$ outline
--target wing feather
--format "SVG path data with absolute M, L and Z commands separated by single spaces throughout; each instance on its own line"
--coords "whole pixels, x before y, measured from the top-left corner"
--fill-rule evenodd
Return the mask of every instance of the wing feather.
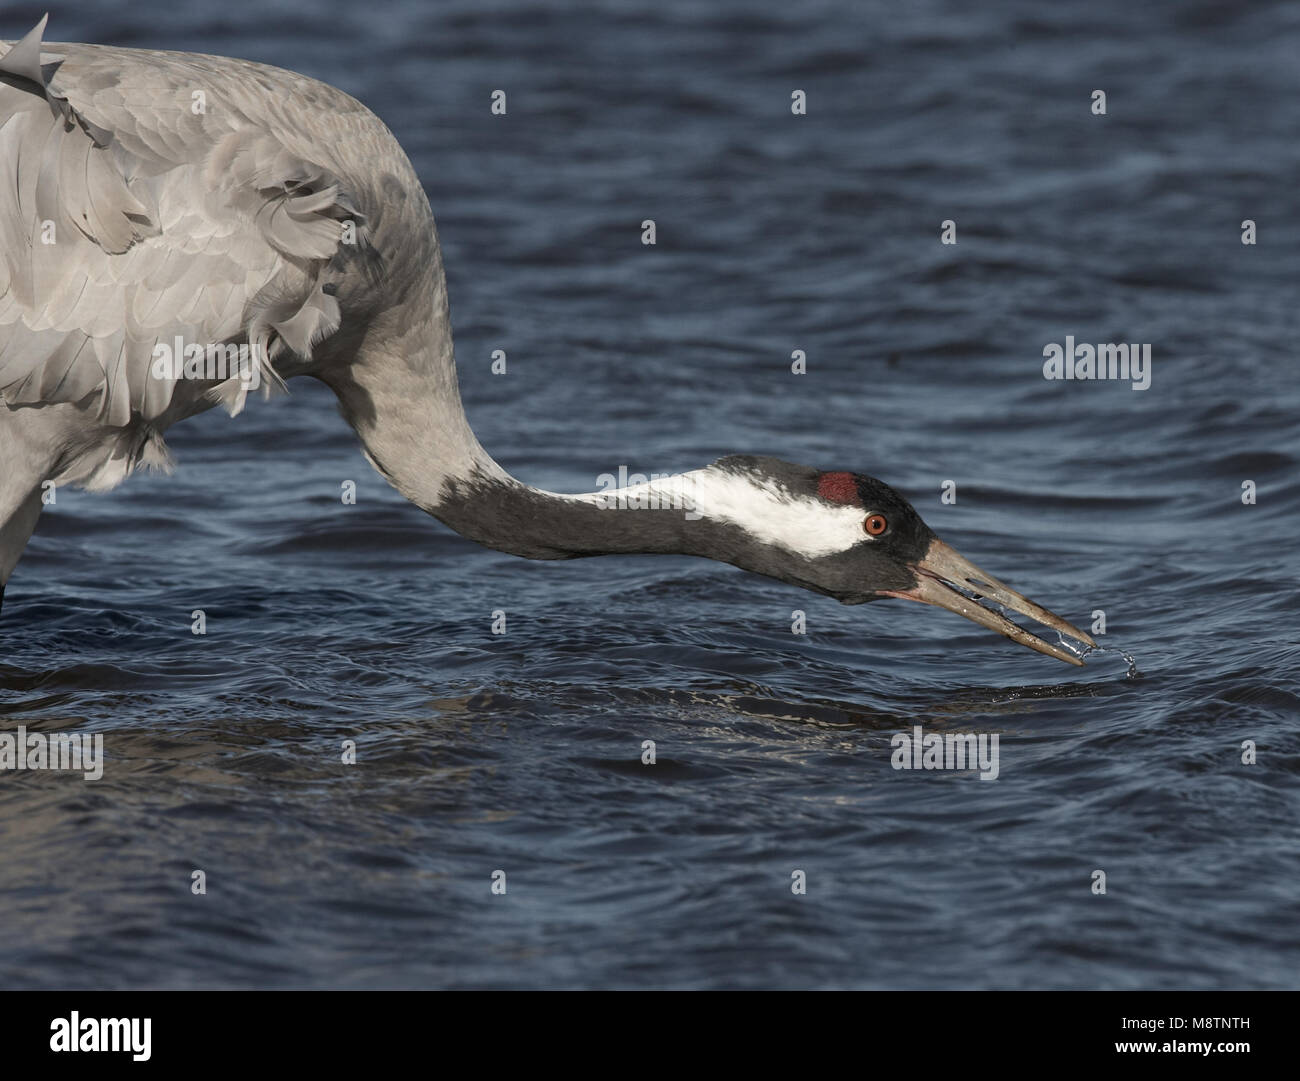
M 355 222 L 365 247 L 365 222 L 343 178 L 287 149 L 271 131 L 234 107 L 206 113 L 189 108 L 195 83 L 222 88 L 197 56 L 188 71 L 164 54 L 152 54 L 161 68 L 143 85 L 118 78 L 108 58 L 115 50 L 90 52 L 68 45 L 68 59 L 40 53 L 44 20 L 0 58 L 0 406 L 76 403 L 112 426 L 148 423 L 175 409 L 178 380 L 153 370 L 156 345 L 258 343 L 266 348 L 265 386 L 280 382 L 269 361 L 286 349 L 306 359 L 344 320 L 333 288 L 326 289 L 331 269 L 357 251 L 341 249 L 342 222 Z M 243 407 L 247 389 L 230 380 L 206 385 L 185 400 L 217 397 L 233 412 Z

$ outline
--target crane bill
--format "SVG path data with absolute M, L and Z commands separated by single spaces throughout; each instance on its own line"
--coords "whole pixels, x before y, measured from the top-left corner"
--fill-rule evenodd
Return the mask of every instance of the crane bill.
M 1092 647 L 1096 645 L 1094 639 L 1058 616 L 1011 589 L 966 559 L 945 543 L 936 538 L 931 543 L 925 555 L 913 568 L 917 573 L 917 584 L 909 590 L 886 591 L 884 595 L 921 602 L 947 609 L 1036 651 L 1077 666 L 1085 664 L 1080 657 L 1023 629 L 999 613 L 979 603 L 978 597 L 986 597 L 1008 609 Z M 962 590 L 976 594 L 975 598 L 966 595 Z

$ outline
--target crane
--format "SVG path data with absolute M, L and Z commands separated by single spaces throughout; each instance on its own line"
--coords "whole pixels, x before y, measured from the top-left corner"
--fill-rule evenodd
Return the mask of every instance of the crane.
M 164 434 L 172 424 L 217 405 L 238 414 L 251 393 L 311 375 L 331 388 L 373 467 L 409 501 L 466 537 L 494 549 L 540 561 L 625 553 L 681 553 L 717 560 L 852 604 L 897 597 L 943 607 L 1041 653 L 1079 666 L 1079 652 L 1030 634 L 982 599 L 1093 647 L 1090 636 L 983 572 L 938 538 L 903 496 L 874 477 L 844 469 L 817 469 L 757 455 L 730 455 L 697 470 L 602 492 L 564 495 L 534 488 L 512 477 L 479 445 L 459 396 L 442 256 L 430 204 L 408 158 L 386 126 L 359 102 L 331 86 L 298 74 L 237 59 L 81 44 L 43 45 L 44 19 L 0 56 L 0 597 L 35 527 L 48 483 L 108 491 L 138 468 L 169 468 Z

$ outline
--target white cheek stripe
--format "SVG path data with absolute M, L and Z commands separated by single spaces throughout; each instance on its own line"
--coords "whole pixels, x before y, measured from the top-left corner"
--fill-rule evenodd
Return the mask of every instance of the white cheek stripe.
M 723 470 L 704 469 L 657 478 L 650 482 L 606 491 L 566 497 L 617 509 L 675 509 L 692 518 L 704 518 L 740 526 L 760 542 L 781 547 L 811 559 L 843 552 L 861 543 L 875 540 L 864 532 L 863 522 L 868 512 L 860 508 L 833 504 L 820 499 L 795 496 L 769 480 Z

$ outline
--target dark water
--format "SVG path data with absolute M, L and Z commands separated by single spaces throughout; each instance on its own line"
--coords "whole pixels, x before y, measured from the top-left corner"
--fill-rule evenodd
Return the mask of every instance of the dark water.
M 666 3 L 310 4 L 115 3 L 55 8 L 49 38 L 228 53 L 294 68 L 335 83 L 372 105 L 408 148 L 440 218 L 467 406 L 487 448 L 530 483 L 586 491 L 604 471 L 676 472 L 740 450 L 874 473 L 907 492 L 933 527 L 983 566 L 1080 624 L 1106 611 L 1106 643 L 1136 655 L 1140 679 L 1113 653 L 1071 670 L 946 613 L 892 601 L 854 609 L 702 560 L 645 557 L 537 565 L 475 548 L 406 504 L 368 468 L 327 392 L 310 382 L 233 420 L 214 412 L 171 431 L 177 475 L 135 478 L 107 498 L 61 491 L 10 585 L 0 629 L 0 726 L 103 733 L 109 762 L 99 782 L 37 772 L 0 774 L 0 984 L 41 987 L 1295 987 L 1300 966 L 1300 759 L 1295 526 L 1300 509 L 1296 285 L 1300 8 L 1291 4 Z M 1041 350 L 1070 333 L 1080 342 L 1151 342 L 1153 385 L 1045 382 Z M 914 726 L 1000 736 L 1000 776 L 892 769 L 890 737 Z M 6 6 L 0 36 L 22 33 L 44 8 Z M 491 350 L 508 351 L 509 375 L 489 374 Z M 488 114 L 495 88 L 508 90 L 508 116 Z M 808 116 L 790 114 L 791 90 L 807 91 Z M 806 350 L 808 375 L 789 374 L 791 350 Z M 644 218 L 658 223 L 658 246 L 639 243 Z M 958 244 L 938 243 L 943 219 L 957 221 Z M 207 611 L 208 635 L 190 634 L 192 610 Z M 807 611 L 807 636 L 789 633 L 794 608 Z M 493 610 L 507 610 L 508 634 L 489 633 Z M 192 870 L 207 872 L 207 896 L 190 893 Z M 640 764 L 642 740 L 657 742 L 657 765 Z M 1245 218 L 1257 222 L 1258 245 L 1239 242 Z

